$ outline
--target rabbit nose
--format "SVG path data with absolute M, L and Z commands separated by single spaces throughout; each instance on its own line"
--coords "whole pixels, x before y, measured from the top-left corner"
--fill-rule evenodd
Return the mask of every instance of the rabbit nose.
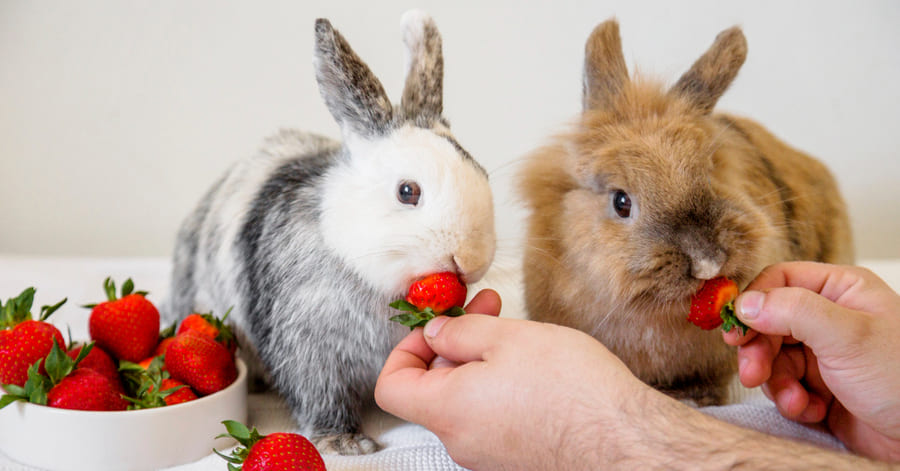
M 707 258 L 703 258 L 697 259 L 695 258 L 691 260 L 691 275 L 695 278 L 702 280 L 708 280 L 716 277 L 721 269 L 722 265 L 722 262 Z
M 477 258 L 470 258 L 454 255 L 452 259 L 456 271 L 459 275 L 464 284 L 471 284 L 477 282 L 484 276 L 491 262 L 491 260 L 484 261 Z

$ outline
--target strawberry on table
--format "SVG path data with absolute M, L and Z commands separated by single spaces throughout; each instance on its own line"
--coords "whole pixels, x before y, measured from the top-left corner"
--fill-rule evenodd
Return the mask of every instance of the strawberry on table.
M 237 372 L 234 356 L 224 345 L 203 334 L 192 331 L 188 331 L 177 335 L 169 345 L 165 357 L 165 367 L 171 377 L 187 384 L 200 395 L 208 395 L 223 389 L 232 383 L 237 378 Z
M 710 330 L 720 326 L 728 333 L 733 327 L 740 327 L 744 335 L 749 328 L 735 316 L 734 301 L 738 295 L 739 291 L 737 284 L 732 280 L 725 277 L 718 277 L 706 281 L 700 289 L 692 296 L 690 313 L 688 317 L 689 321 L 705 330 Z
M 425 325 L 429 320 L 438 315 L 458 316 L 465 313 L 462 307 L 466 301 L 467 287 L 462 282 L 457 274 L 452 272 L 443 272 L 429 275 L 412 284 L 405 299 L 392 302 L 390 306 L 404 312 L 389 319 L 412 328 Z
M 117 298 L 113 281 L 108 277 L 104 282 L 104 287 L 108 300 L 95 305 L 88 305 L 92 310 L 89 320 L 89 330 L 91 338 L 100 346 L 117 358 L 137 363 L 151 355 L 159 340 L 160 318 L 158 310 L 145 296 L 147 292 L 133 292 L 134 286 L 130 278 L 122 285 L 122 298 Z
M 28 368 L 38 360 L 45 357 L 55 343 L 64 348 L 65 342 L 60 330 L 45 320 L 54 312 L 65 303 L 66 298 L 52 306 L 42 306 L 38 320 L 33 320 L 31 311 L 35 290 L 27 287 L 18 297 L 9 299 L 5 305 L 0 304 L 0 325 L 4 330 L 0 330 L 0 384 L 24 385 L 28 378 Z M 41 365 L 40 373 L 46 372 Z
M 251 430 L 239 422 L 226 420 L 224 424 L 228 433 L 218 437 L 232 437 L 242 445 L 235 448 L 229 456 L 214 450 L 217 454 L 229 462 L 228 469 L 234 471 L 238 470 L 249 471 L 325 471 L 324 461 L 315 446 L 306 438 L 300 434 L 292 433 L 278 432 L 267 435 L 261 435 L 255 427 Z

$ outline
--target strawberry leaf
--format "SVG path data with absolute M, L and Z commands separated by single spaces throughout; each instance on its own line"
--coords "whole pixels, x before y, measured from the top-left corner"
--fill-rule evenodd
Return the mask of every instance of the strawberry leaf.
M 39 368 L 42 360 L 39 360 L 28 368 L 28 379 L 25 384 L 24 388 L 24 392 L 29 402 L 42 405 L 47 405 L 47 393 L 52 386 L 50 379 L 46 376 L 39 373 Z
M 111 277 L 108 277 L 104 280 L 103 287 L 109 301 L 113 301 L 117 299 L 115 287 L 115 284 Z
M 39 319 L 41 321 L 45 321 L 50 315 L 61 307 L 67 300 L 67 298 L 64 298 L 56 304 L 51 306 L 46 305 L 41 307 L 41 313 Z
M 121 288 L 121 293 L 122 297 L 124 297 L 132 293 L 134 289 L 134 284 L 131 278 L 128 278 L 123 284 Z
M 391 317 L 388 319 L 409 327 L 411 331 L 414 327 L 424 326 L 429 321 L 438 315 L 431 307 L 427 307 L 423 310 L 420 310 L 415 306 L 404 300 L 396 300 L 388 306 L 405 312 Z M 441 314 L 452 317 L 456 317 L 465 314 L 463 308 L 456 306 Z
M 720 316 L 723 320 L 722 329 L 726 332 L 730 332 L 733 328 L 738 327 L 742 330 L 742 335 L 746 335 L 746 334 L 750 327 L 745 324 L 736 316 L 733 301 L 723 306 Z
M 0 329 L 12 327 L 26 320 L 32 320 L 31 309 L 33 302 L 35 290 L 32 286 L 22 291 L 17 297 L 8 299 L 5 306 L 0 303 Z

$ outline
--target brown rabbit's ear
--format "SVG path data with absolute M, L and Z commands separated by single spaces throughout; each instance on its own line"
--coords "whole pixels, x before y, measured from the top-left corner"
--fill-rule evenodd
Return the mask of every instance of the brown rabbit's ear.
M 733 27 L 719 33 L 711 47 L 707 50 L 677 82 L 669 92 L 690 99 L 698 109 L 705 113 L 711 112 L 716 103 L 734 79 L 746 58 L 747 52 L 747 46 L 745 37 L 739 27 Z
M 610 19 L 598 25 L 592 32 L 585 45 L 585 55 L 583 85 L 583 110 L 608 108 L 612 101 L 622 90 L 628 80 L 628 73 L 623 54 L 622 49 L 618 22 L 614 19 Z

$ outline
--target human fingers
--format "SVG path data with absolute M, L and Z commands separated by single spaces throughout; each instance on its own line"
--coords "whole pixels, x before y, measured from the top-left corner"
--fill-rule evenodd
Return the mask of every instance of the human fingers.
M 766 291 L 777 288 L 788 287 L 802 288 L 818 294 L 847 308 L 869 312 L 877 312 L 896 304 L 898 296 L 883 279 L 864 267 L 852 266 L 845 266 L 814 262 L 784 262 L 767 267 L 746 287 L 746 291 Z
M 516 319 L 507 319 L 478 314 L 467 314 L 463 316 L 453 318 L 442 316 L 432 319 L 425 327 L 424 331 L 425 339 L 431 349 L 443 357 L 453 362 L 462 363 L 482 360 L 486 352 L 492 349 L 509 337 L 521 321 Z
M 805 288 L 786 287 L 772 289 L 766 292 L 758 291 L 746 291 L 738 297 L 736 304 L 736 315 L 753 329 L 763 334 L 790 337 L 808 345 L 816 351 L 833 346 L 837 334 L 853 331 L 860 323 L 860 313 L 844 308 Z
M 782 346 L 782 336 L 755 335 L 752 340 L 739 347 L 737 351 L 739 378 L 743 386 L 750 388 L 756 387 L 767 381 L 772 373 L 772 365 Z
M 490 315 L 495 316 L 499 315 L 502 305 L 502 301 L 498 293 L 491 289 L 483 289 L 475 295 L 465 308 L 466 312 Z
M 788 419 L 797 420 L 806 409 L 809 404 L 809 395 L 800 382 L 805 370 L 805 358 L 801 349 L 794 347 L 784 347 L 775 358 L 772 364 L 772 372 L 770 377 L 765 383 L 769 395 L 782 415 Z
M 479 313 L 494 316 L 498 316 L 500 312 L 502 303 L 498 293 L 493 290 L 486 289 L 477 293 L 466 307 L 465 310 L 472 313 Z M 459 362 L 453 361 L 438 355 L 429 363 L 429 368 L 452 368 L 460 365 Z
M 409 414 L 418 412 L 405 409 L 417 401 L 409 401 L 410 391 L 417 391 L 421 388 L 429 386 L 427 380 L 424 376 L 430 364 L 436 356 L 424 339 L 421 327 L 417 327 L 395 347 L 388 357 L 379 375 L 375 389 L 375 400 L 381 408 L 404 418 L 409 418 Z

